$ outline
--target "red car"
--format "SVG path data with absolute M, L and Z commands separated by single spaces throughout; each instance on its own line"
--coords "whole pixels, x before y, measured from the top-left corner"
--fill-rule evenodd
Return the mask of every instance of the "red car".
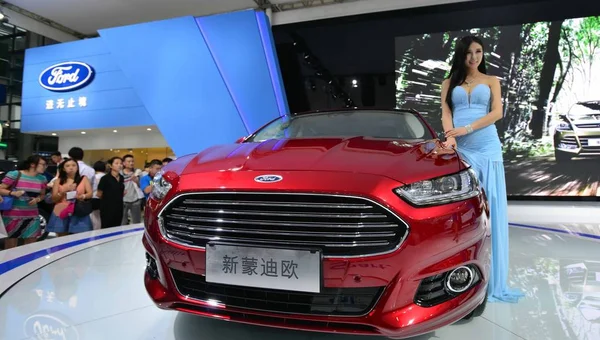
M 483 312 L 490 265 L 490 231 L 487 201 L 474 173 L 454 151 L 442 148 L 432 129 L 417 112 L 406 110 L 350 110 L 299 114 L 278 118 L 237 143 L 212 147 L 197 154 L 182 157 L 166 166 L 155 178 L 145 214 L 146 231 L 142 240 L 147 252 L 145 287 L 157 306 L 224 320 L 268 326 L 311 331 L 379 335 L 401 338 L 422 334 Z

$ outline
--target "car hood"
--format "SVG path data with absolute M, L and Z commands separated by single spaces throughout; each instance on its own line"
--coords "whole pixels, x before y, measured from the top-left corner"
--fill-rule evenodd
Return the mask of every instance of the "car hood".
M 318 171 L 349 172 L 385 176 L 403 183 L 408 183 L 454 173 L 465 167 L 454 151 L 440 148 L 439 142 L 433 140 L 411 143 L 402 140 L 376 139 L 361 137 L 333 138 L 268 140 L 261 143 L 246 143 L 214 146 L 200 153 L 191 159 L 182 171 L 181 175 L 218 171 L 250 171 L 265 172 L 288 171 Z

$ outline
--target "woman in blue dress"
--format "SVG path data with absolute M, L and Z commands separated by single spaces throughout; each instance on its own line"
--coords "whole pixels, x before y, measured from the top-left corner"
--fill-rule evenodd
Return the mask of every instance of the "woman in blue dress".
M 442 108 L 442 122 L 447 140 L 444 146 L 455 148 L 464 160 L 475 170 L 487 196 L 490 208 L 492 253 L 490 274 L 488 286 L 488 301 L 516 302 L 523 294 L 508 287 L 509 255 L 509 240 L 506 187 L 501 144 L 496 127 L 494 123 L 503 117 L 500 82 L 497 77 L 487 75 L 484 54 L 483 42 L 475 36 L 466 36 L 457 43 L 449 76 L 442 84 L 441 94 Z

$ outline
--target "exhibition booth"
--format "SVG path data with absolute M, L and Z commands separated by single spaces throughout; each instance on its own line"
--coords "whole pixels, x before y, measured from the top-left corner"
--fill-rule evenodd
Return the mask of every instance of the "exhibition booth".
M 247 10 L 205 17 L 184 17 L 100 30 L 99 37 L 26 50 L 22 107 L 23 107 L 21 132 L 59 137 L 59 150 L 65 152 L 73 146 L 106 152 L 122 149 L 150 149 L 170 147 L 175 157 L 199 151 L 211 145 L 232 142 L 288 111 L 268 17 L 261 11 Z

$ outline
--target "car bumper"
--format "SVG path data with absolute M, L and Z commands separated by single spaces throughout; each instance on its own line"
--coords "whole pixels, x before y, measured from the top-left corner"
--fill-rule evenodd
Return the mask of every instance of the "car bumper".
M 482 195 L 469 200 L 433 208 L 396 207 L 396 212 L 404 212 L 403 217 L 411 227 L 410 233 L 398 249 L 390 253 L 380 255 L 350 258 L 322 258 L 322 288 L 332 289 L 380 287 L 382 292 L 369 309 L 359 315 L 338 316 L 311 314 L 294 314 L 270 310 L 242 307 L 225 303 L 218 299 L 197 298 L 180 292 L 173 273 L 186 273 L 203 280 L 206 270 L 205 249 L 191 248 L 167 240 L 158 230 L 155 219 L 146 217 L 146 223 L 150 223 L 143 237 L 143 243 L 150 261 L 154 262 L 153 269 L 146 271 L 144 282 L 149 295 L 159 308 L 177 310 L 217 319 L 266 326 L 309 331 L 372 335 L 376 334 L 397 338 L 411 337 L 429 332 L 462 319 L 484 301 L 486 295 L 490 255 L 490 234 L 487 208 Z M 463 265 L 473 265 L 480 273 L 480 280 L 464 293 L 430 307 L 417 303 L 415 297 L 424 279 L 446 272 Z M 388 202 L 394 198 L 385 197 Z
M 573 131 L 557 131 L 554 136 L 554 144 L 556 150 L 562 152 L 580 156 L 600 156 L 600 129 L 577 129 Z
M 486 283 L 482 282 L 463 295 L 435 307 L 427 308 L 412 304 L 391 311 L 385 312 L 382 307 L 387 299 L 391 298 L 390 293 L 386 293 L 379 304 L 365 316 L 359 317 L 330 317 L 273 313 L 230 307 L 210 301 L 194 300 L 179 294 L 171 288 L 164 287 L 158 280 L 150 278 L 147 272 L 144 278 L 145 286 L 150 296 L 159 308 L 167 310 L 175 310 L 210 318 L 248 324 L 287 329 L 318 332 L 360 335 L 380 335 L 396 338 L 406 338 L 425 334 L 462 319 L 483 302 L 486 297 Z M 394 291 L 394 287 L 389 287 L 390 291 Z M 169 285 L 175 284 L 169 281 Z

